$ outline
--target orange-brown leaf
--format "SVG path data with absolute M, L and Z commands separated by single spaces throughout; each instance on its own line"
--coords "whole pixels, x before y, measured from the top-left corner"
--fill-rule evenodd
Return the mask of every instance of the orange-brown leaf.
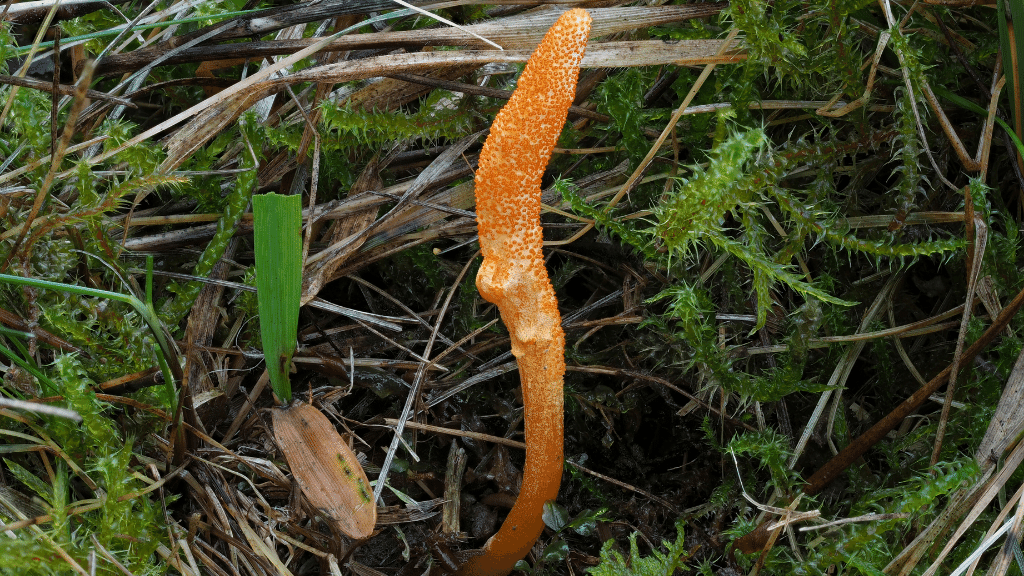
M 376 522 L 377 513 L 368 479 L 354 453 L 343 440 L 333 425 L 319 410 L 308 404 L 296 402 L 289 407 L 272 409 L 275 440 L 285 456 L 295 480 L 310 503 L 335 525 L 338 530 L 354 539 L 364 539 L 370 535 Z

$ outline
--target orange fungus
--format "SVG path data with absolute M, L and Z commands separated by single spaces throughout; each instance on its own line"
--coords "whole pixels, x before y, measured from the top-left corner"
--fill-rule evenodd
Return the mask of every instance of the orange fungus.
M 544 503 L 557 497 L 563 466 L 563 411 L 564 337 L 556 297 L 547 273 L 542 254 L 542 230 L 540 222 L 541 180 L 572 102 L 592 20 L 584 9 L 573 9 L 564 13 L 547 33 L 529 60 L 510 100 L 498 114 L 480 156 L 475 185 L 479 239 L 484 259 L 475 282 L 483 298 L 497 305 L 510 334 L 513 354 L 517 357 L 523 392 L 527 452 L 522 487 L 516 502 L 498 533 L 488 540 L 481 553 L 471 556 L 456 572 L 461 576 L 504 576 L 530 551 L 545 526 L 541 518 Z

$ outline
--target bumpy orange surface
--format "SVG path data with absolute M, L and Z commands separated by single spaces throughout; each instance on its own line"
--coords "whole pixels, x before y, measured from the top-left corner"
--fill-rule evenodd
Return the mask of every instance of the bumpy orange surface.
M 562 472 L 564 341 L 557 301 L 543 261 L 540 218 L 541 180 L 571 104 L 592 21 L 586 10 L 572 9 L 559 17 L 529 60 L 512 97 L 496 118 L 480 157 L 475 186 L 479 237 L 484 260 L 477 277 L 477 288 L 485 299 L 497 305 L 511 336 L 512 350 L 518 361 L 524 401 L 527 453 L 522 487 L 518 499 L 499 532 L 486 542 L 482 554 L 472 557 L 458 570 L 459 575 L 504 576 L 529 552 L 544 527 L 541 517 L 544 502 L 556 499 Z

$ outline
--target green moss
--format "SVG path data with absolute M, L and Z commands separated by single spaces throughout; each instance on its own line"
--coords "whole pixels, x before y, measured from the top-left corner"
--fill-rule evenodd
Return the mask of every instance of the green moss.
M 50 120 L 50 97 L 46 92 L 22 88 L 18 90 L 7 118 L 8 125 L 5 130 L 13 140 L 26 146 L 28 151 L 22 154 L 26 163 L 50 154 L 51 143 Z M 5 104 L 10 96 L 11 86 L 0 89 L 0 97 Z M 46 167 L 41 171 L 45 174 Z
M 247 148 L 240 154 L 241 168 L 246 171 L 237 174 L 235 181 L 224 201 L 223 216 L 218 220 L 214 235 L 204 250 L 192 274 L 199 278 L 208 277 L 214 267 L 222 258 L 230 240 L 234 237 L 236 228 L 249 206 L 250 201 L 257 184 L 257 168 L 260 159 L 251 155 Z M 177 294 L 175 298 L 166 302 L 160 313 L 170 326 L 177 325 L 191 308 L 203 286 L 199 281 L 185 284 L 174 283 L 167 289 Z M 256 145 L 255 150 L 262 150 L 262 146 Z M 249 134 L 255 136 L 255 131 L 249 130 Z M 250 125 L 243 122 L 241 126 Z
M 642 130 L 646 125 L 650 115 L 643 106 L 644 87 L 649 85 L 656 70 L 631 68 L 621 73 L 613 76 L 601 85 L 597 93 L 598 111 L 611 116 L 614 124 L 611 134 L 621 139 L 621 145 L 625 148 L 632 166 L 636 166 L 648 152 L 650 146 Z
M 612 548 L 614 541 L 609 539 L 603 546 L 601 552 L 601 562 L 598 566 L 588 569 L 587 573 L 593 576 L 672 576 L 678 568 L 684 567 L 688 556 L 685 544 L 684 531 L 685 523 L 681 521 L 676 524 L 677 536 L 675 542 L 663 541 L 661 546 L 667 550 L 653 549 L 648 557 L 640 554 L 637 542 L 637 532 L 629 536 L 630 548 L 628 558 Z
M 130 170 L 136 175 L 147 176 L 153 175 L 165 156 L 164 148 L 151 140 L 131 146 L 107 161 L 109 165 L 114 165 L 118 162 L 126 162 Z M 109 138 L 103 142 L 104 153 L 119 148 L 137 134 L 138 128 L 135 124 L 125 121 L 106 121 L 98 130 L 98 134 Z
M 398 140 L 412 139 L 433 142 L 443 138 L 456 139 L 472 131 L 471 116 L 460 105 L 452 106 L 450 102 L 457 101 L 453 93 L 436 89 L 413 112 L 397 111 L 380 111 L 366 112 L 352 105 L 338 106 L 334 103 L 326 101 L 320 106 L 325 127 L 324 144 L 330 149 L 340 149 L 358 145 L 373 148 Z
M 50 477 L 38 467 L 38 460 L 11 453 L 4 461 L 7 470 L 21 485 L 16 487 L 34 496 L 52 518 L 50 522 L 16 531 L 16 539 L 4 538 L 0 546 L 0 569 L 15 573 L 29 575 L 54 573 L 57 545 L 81 566 L 89 566 L 88 552 L 95 547 L 93 539 L 113 555 L 134 574 L 157 574 L 163 571 L 155 551 L 166 535 L 163 513 L 157 502 L 144 495 L 135 495 L 147 486 L 134 475 L 139 467 L 133 453 L 134 442 L 119 431 L 109 413 L 110 405 L 97 399 L 93 390 L 95 384 L 80 361 L 72 355 L 60 355 L 53 366 L 54 378 L 67 405 L 82 417 L 81 424 L 54 417 L 44 417 L 42 422 L 31 422 L 21 433 L 61 447 L 65 458 L 74 463 L 76 472 L 71 472 L 65 460 L 57 459 Z M 85 474 L 97 487 L 90 497 L 96 498 L 101 506 L 90 511 L 72 513 L 71 509 L 85 489 L 81 482 L 72 485 L 73 476 Z M 111 575 L 120 573 L 110 563 L 97 563 L 97 574 Z M 21 519 L 8 517 L 5 521 Z

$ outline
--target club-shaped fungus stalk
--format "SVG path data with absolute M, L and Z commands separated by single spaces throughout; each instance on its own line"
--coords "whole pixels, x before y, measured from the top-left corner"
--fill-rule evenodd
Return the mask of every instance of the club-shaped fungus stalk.
M 584 9 L 572 9 L 563 14 L 547 33 L 528 62 L 509 103 L 498 113 L 480 156 L 475 186 L 479 239 L 484 259 L 475 282 L 485 300 L 497 305 L 510 334 L 512 351 L 517 359 L 523 391 L 526 451 L 522 485 L 517 501 L 497 534 L 488 540 L 481 553 L 470 557 L 457 571 L 458 576 L 507 575 L 533 546 L 543 529 L 543 504 L 557 497 L 563 466 L 563 409 L 564 339 L 556 297 L 548 276 L 542 254 L 542 230 L 540 222 L 541 180 L 572 102 L 592 20 Z

